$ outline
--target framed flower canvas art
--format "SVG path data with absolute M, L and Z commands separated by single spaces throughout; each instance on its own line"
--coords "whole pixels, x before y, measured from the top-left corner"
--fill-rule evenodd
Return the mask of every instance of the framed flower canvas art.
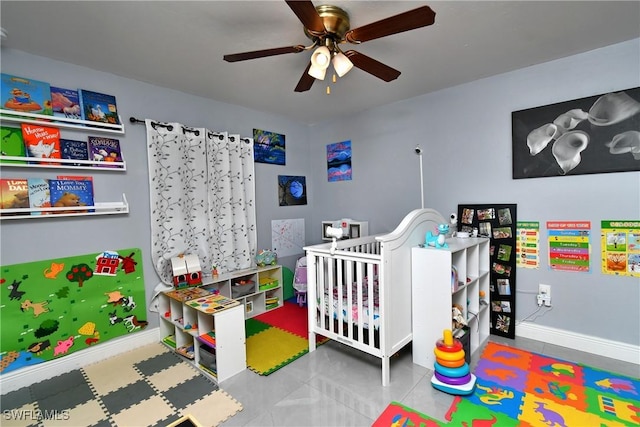
M 632 88 L 545 106 L 512 112 L 512 139 L 513 175 L 515 179 L 632 171 L 640 171 L 640 88 Z

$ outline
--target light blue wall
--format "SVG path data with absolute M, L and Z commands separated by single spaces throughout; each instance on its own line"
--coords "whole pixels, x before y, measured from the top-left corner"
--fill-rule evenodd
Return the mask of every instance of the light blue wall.
M 125 192 L 131 211 L 128 215 L 66 218 L 49 218 L 41 220 L 0 220 L 0 263 L 4 265 L 98 252 L 107 249 L 113 250 L 137 247 L 142 249 L 144 256 L 144 273 L 148 298 L 159 281 L 150 257 L 149 193 L 145 126 L 127 122 L 130 116 L 183 123 L 187 125 L 252 136 L 253 127 L 286 134 L 287 166 L 256 164 L 256 194 L 259 248 L 269 248 L 271 244 L 271 219 L 304 218 L 310 224 L 313 194 L 307 206 L 279 207 L 277 195 L 277 175 L 305 175 L 310 168 L 307 139 L 308 129 L 292 120 L 277 116 L 182 93 L 114 75 L 13 50 L 1 49 L 2 72 L 43 80 L 62 87 L 79 87 L 115 95 L 121 117 L 125 124 L 125 135 L 119 136 L 127 166 L 126 173 L 90 172 L 94 179 L 96 202 L 119 201 Z M 1 168 L 2 177 L 34 177 L 51 178 L 58 173 L 68 173 L 68 168 L 51 172 L 40 169 Z M 63 130 L 63 136 L 83 138 L 87 135 Z M 156 314 L 149 314 L 149 320 L 153 326 L 157 325 Z M 295 260 L 283 260 L 292 268 Z
M 541 267 L 537 270 L 518 269 L 518 288 L 527 291 L 537 290 L 538 282 L 552 285 L 553 310 L 536 320 L 537 324 L 636 345 L 640 343 L 640 280 L 601 275 L 599 225 L 602 219 L 640 219 L 640 173 L 634 172 L 517 180 L 511 180 L 511 111 L 640 86 L 640 39 L 535 66 L 385 106 L 308 128 L 286 118 L 225 104 L 74 65 L 14 51 L 1 51 L 2 71 L 51 82 L 60 86 L 83 87 L 116 95 L 123 120 L 131 116 L 231 131 L 249 137 L 254 127 L 286 134 L 287 166 L 256 164 L 257 190 L 258 240 L 260 249 L 271 246 L 270 224 L 272 219 L 305 218 L 307 245 L 320 242 L 320 221 L 345 217 L 369 221 L 372 234 L 392 230 L 408 211 L 420 207 L 419 162 L 413 148 L 419 143 L 424 151 L 425 205 L 448 215 L 461 203 L 517 203 L 518 219 L 543 222 L 550 220 L 590 220 L 593 225 L 592 249 L 593 265 L 591 273 L 549 272 L 542 233 Z M 132 212 L 127 216 L 29 221 L 0 221 L 2 265 L 137 246 L 148 253 L 150 237 L 145 126 L 126 124 L 126 135 L 121 138 L 128 171 L 123 174 L 94 172 L 98 201 L 118 200 L 125 191 Z M 354 153 L 352 182 L 327 183 L 326 172 L 326 145 L 351 139 Z M 308 206 L 278 207 L 277 174 L 307 176 Z M 536 310 L 532 294 L 517 295 L 518 320 Z M 51 176 L 44 171 L 29 169 L 2 169 L 2 176 Z M 144 258 L 148 294 L 158 281 L 149 257 Z M 158 323 L 153 315 L 149 316 L 153 326 Z M 293 259 L 287 259 L 284 264 L 292 267 Z M 372 77 L 371 85 L 383 84 Z
M 522 291 L 537 292 L 539 282 L 552 285 L 552 310 L 535 320 L 537 324 L 636 345 L 640 343 L 640 279 L 601 274 L 600 249 L 600 221 L 606 219 L 640 219 L 640 173 L 634 172 L 513 180 L 511 166 L 511 112 L 524 109 L 640 86 L 640 40 L 634 40 L 582 54 L 485 79 L 385 106 L 314 127 L 310 135 L 314 190 L 317 195 L 313 217 L 315 224 L 324 219 L 347 217 L 368 221 L 373 233 L 388 231 L 394 228 L 407 212 L 421 206 L 419 162 L 413 148 L 419 143 L 424 150 L 425 206 L 436 209 L 446 216 L 462 203 L 516 203 L 518 220 L 539 221 L 541 225 L 541 266 L 538 270 L 517 269 L 517 286 Z M 545 242 L 544 223 L 549 220 L 586 220 L 592 223 L 592 269 L 590 273 L 550 272 Z M 353 152 L 353 181 L 327 183 L 325 145 L 351 139 Z M 534 295 L 519 293 L 516 300 L 518 320 L 525 318 L 537 309 Z

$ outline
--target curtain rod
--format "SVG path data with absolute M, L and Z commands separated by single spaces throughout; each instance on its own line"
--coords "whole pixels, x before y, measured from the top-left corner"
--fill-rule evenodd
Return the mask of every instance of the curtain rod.
M 144 124 L 145 122 L 146 121 L 142 120 L 136 118 L 132 116 L 129 119 L 130 122 L 136 124 Z
M 173 131 L 173 126 L 159 122 L 156 120 L 151 120 L 155 123 L 151 124 L 154 126 L 158 126 L 166 128 Z M 192 132 L 196 134 L 196 135 L 200 135 L 200 131 L 196 129 L 192 129 L 188 127 L 182 125 L 182 132 Z M 132 116 L 128 118 L 130 122 L 136 124 L 143 124 L 147 123 L 143 120 L 137 119 Z M 219 133 L 210 131 L 210 137 L 216 136 L 220 139 L 225 138 Z M 249 139 L 242 139 L 241 137 L 241 141 L 249 143 Z M 233 137 L 231 139 L 233 142 Z
M 130 122 L 136 124 L 146 124 L 145 120 L 138 119 L 132 116 L 129 119 Z M 168 130 L 172 130 L 173 126 L 169 125 L 153 120 L 154 124 L 154 125 L 164 127 L 170 129 Z

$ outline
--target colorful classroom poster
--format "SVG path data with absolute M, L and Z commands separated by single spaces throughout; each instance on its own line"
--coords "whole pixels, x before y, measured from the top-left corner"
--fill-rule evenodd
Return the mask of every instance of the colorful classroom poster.
M 591 221 L 548 221 L 546 225 L 548 233 L 549 251 L 549 265 L 552 270 L 580 272 L 590 272 L 590 237 Z
M 516 242 L 516 267 L 537 269 L 539 266 L 539 222 L 532 222 L 518 221 L 517 225 Z
M 640 277 L 640 221 L 619 220 L 615 221 L 610 220 L 601 222 L 602 273 L 623 276 L 627 276 Z

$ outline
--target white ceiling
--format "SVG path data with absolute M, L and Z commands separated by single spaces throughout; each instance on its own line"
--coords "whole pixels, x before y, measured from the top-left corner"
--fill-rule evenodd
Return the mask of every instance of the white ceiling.
M 310 51 L 232 63 L 223 62 L 224 54 L 310 43 L 303 33 L 301 23 L 284 1 L 2 1 L 0 5 L 0 22 L 7 35 L 1 45 L 14 49 L 229 103 L 285 116 L 311 124 L 494 75 L 640 37 L 640 1 L 337 1 L 315 0 L 313 4 L 332 4 L 346 10 L 351 15 L 351 29 L 427 4 L 437 13 L 434 25 L 349 47 L 401 71 L 398 80 L 387 83 L 355 68 L 331 87 L 331 95 L 325 95 L 327 83 L 316 81 L 309 92 L 295 93 L 294 89 L 309 60 Z

